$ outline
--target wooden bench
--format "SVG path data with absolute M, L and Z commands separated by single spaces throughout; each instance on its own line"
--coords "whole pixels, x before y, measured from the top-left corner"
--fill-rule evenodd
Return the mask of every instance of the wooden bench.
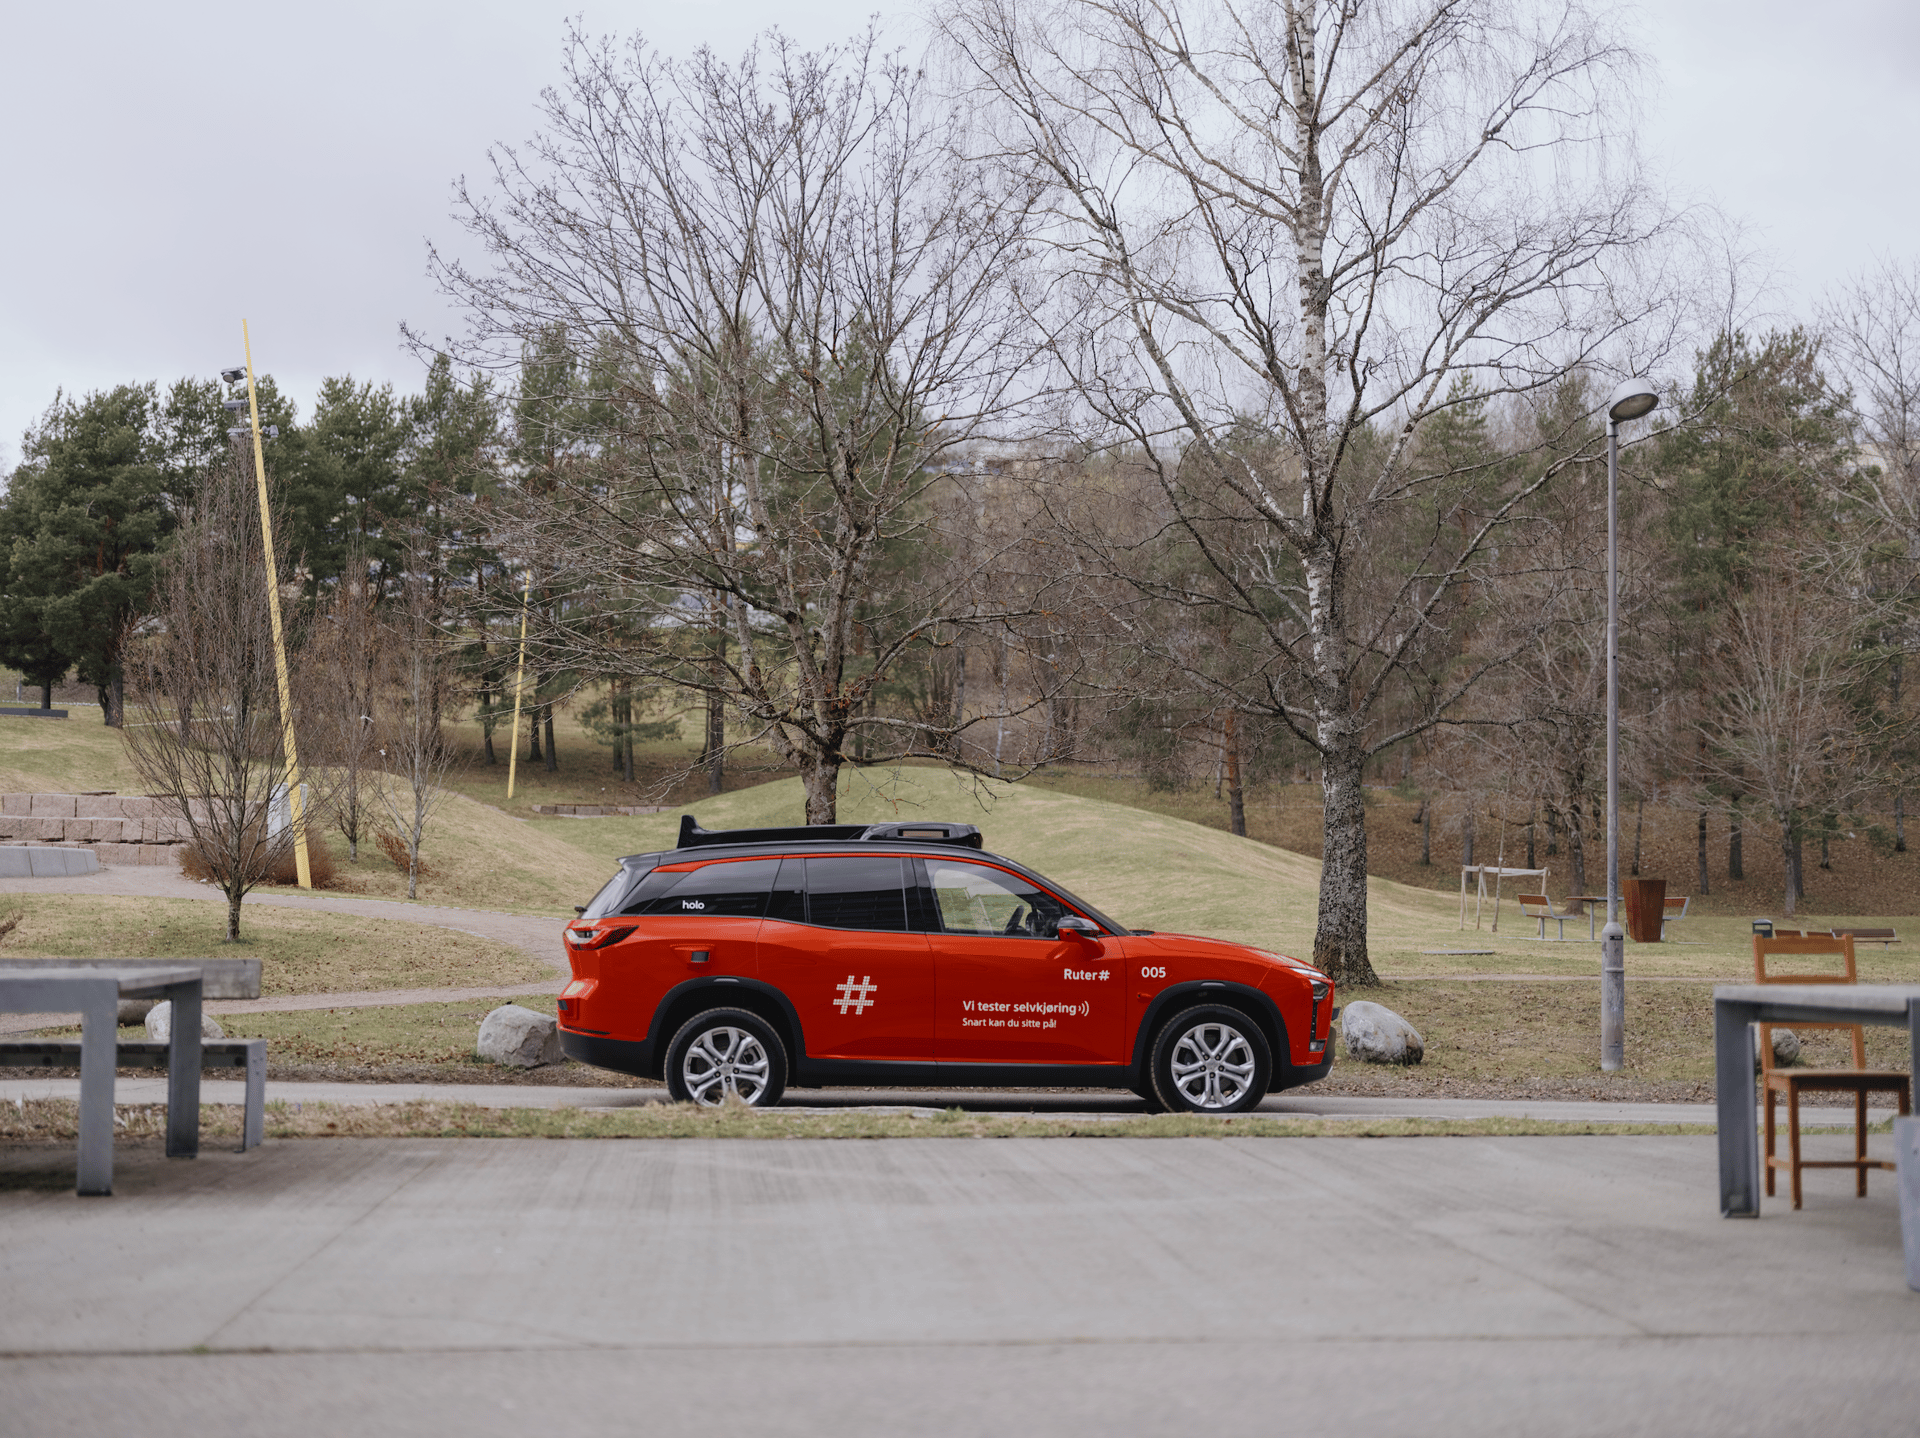
M 1691 899 L 1690 895 L 1668 896 L 1664 899 L 1661 934 L 1662 942 L 1666 940 L 1666 926 L 1671 923 L 1683 920 L 1687 917 Z
M 201 1040 L 202 1069 L 242 1069 L 245 1085 L 241 1153 L 261 1144 L 264 1131 L 264 1093 L 267 1041 L 263 1039 Z M 0 1040 L 0 1066 L 9 1067 L 78 1069 L 81 1064 L 81 1040 Z M 167 1041 L 117 1041 L 115 1060 L 117 1068 L 168 1068 L 171 1045 Z
M 1896 931 L 1891 928 L 1842 928 L 1830 930 L 1832 936 L 1836 938 L 1851 937 L 1857 945 L 1864 943 L 1878 943 L 1884 948 L 1900 941 Z
M 1564 926 L 1568 919 L 1582 917 L 1580 913 L 1567 914 L 1554 912 L 1549 896 L 1543 895 L 1518 895 L 1517 900 L 1523 917 L 1536 919 L 1539 924 L 1538 937 L 1545 941 L 1545 924 L 1550 921 L 1557 924 L 1557 940 L 1564 940 Z

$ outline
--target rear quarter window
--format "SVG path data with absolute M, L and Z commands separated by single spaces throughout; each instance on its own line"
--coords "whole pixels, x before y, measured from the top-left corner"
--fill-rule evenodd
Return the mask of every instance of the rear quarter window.
M 779 860 L 772 859 L 709 863 L 693 870 L 652 871 L 630 895 L 620 911 L 627 916 L 736 917 L 763 917 Z

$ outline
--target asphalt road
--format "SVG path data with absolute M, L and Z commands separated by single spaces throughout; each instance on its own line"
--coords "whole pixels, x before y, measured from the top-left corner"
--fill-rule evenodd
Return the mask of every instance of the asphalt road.
M 1414 1433 L 1423 1435 L 1912 1434 L 1920 1403 L 1920 1296 L 1905 1288 L 1892 1175 L 1859 1202 L 1844 1177 L 1814 1174 L 1802 1213 L 1775 1202 L 1757 1222 L 1718 1218 L 1710 1137 L 1389 1140 L 290 1141 L 178 1163 L 123 1145 L 113 1199 L 75 1199 L 68 1148 L 0 1150 L 0 1386 L 7 1432 L 186 1434 L 492 1434 L 1015 1435 Z

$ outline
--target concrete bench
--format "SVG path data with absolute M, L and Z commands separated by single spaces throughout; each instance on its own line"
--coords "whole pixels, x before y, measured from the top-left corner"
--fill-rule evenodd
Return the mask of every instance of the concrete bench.
M 268 1042 L 263 1039 L 226 1039 L 201 1041 L 201 1069 L 242 1069 L 245 1083 L 243 1130 L 239 1152 L 244 1152 L 262 1143 L 264 1130 L 264 1090 Z M 0 1040 L 0 1067 L 80 1068 L 82 1047 L 80 1040 Z M 117 1068 L 168 1068 L 171 1044 L 163 1041 L 117 1041 L 115 1060 Z

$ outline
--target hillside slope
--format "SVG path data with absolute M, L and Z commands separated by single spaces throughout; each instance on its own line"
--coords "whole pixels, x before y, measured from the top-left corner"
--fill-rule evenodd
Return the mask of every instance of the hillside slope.
M 988 847 L 1045 873 L 1123 923 L 1138 927 L 1201 933 L 1310 956 L 1321 867 L 1317 861 L 1185 821 L 1107 802 L 1029 787 L 964 779 L 932 768 L 846 775 L 839 818 L 847 823 L 936 817 L 979 825 Z M 1376 945 L 1426 944 L 1451 911 L 1444 897 L 1378 879 L 1371 885 L 1370 918 Z M 792 778 L 701 801 L 686 808 L 707 829 L 787 825 L 800 822 L 803 812 L 801 781 Z M 556 820 L 560 836 L 610 863 L 623 854 L 673 846 L 680 819 L 677 813 L 624 819 Z

